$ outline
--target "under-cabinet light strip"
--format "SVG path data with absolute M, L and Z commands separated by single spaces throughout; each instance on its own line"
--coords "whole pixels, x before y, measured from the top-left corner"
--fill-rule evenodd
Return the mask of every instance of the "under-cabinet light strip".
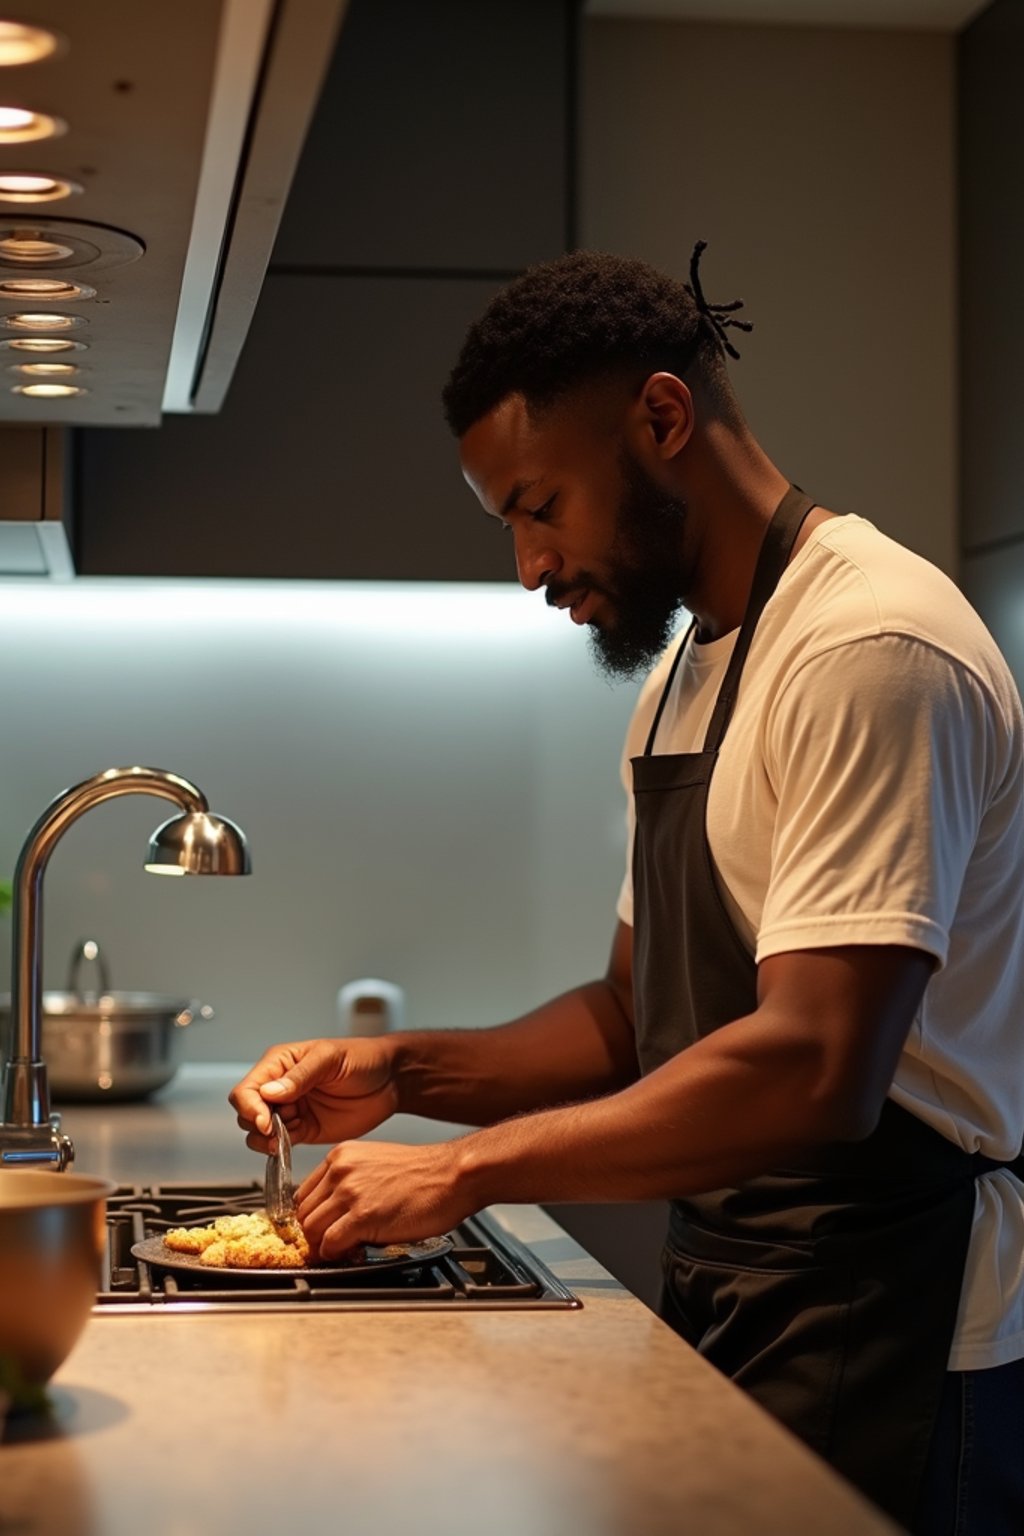
M 561 613 L 545 604 L 542 594 L 526 592 L 515 583 L 371 582 L 77 577 L 55 595 L 33 578 L 0 578 L 5 622 L 39 617 L 41 602 L 47 602 L 47 628 L 64 627 L 78 637 L 84 630 L 113 633 L 123 629 L 138 638 L 172 631 L 179 636 L 195 625 L 196 633 L 219 632 L 236 637 L 251 624 L 265 631 L 338 633 L 375 637 L 389 644 L 420 642 L 428 638 L 461 637 L 520 645 L 536 642 L 578 645 L 582 638 Z

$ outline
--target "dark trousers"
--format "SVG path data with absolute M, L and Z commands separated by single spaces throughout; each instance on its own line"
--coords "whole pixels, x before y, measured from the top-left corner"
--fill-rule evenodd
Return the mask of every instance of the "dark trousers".
M 1024 1359 L 982 1371 L 948 1373 L 927 1467 L 919 1516 L 913 1527 L 914 1536 L 1024 1536 Z

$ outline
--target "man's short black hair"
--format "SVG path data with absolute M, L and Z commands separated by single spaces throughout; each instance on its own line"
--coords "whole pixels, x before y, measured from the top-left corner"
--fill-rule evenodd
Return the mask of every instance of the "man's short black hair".
M 670 277 L 642 261 L 599 252 L 577 251 L 529 268 L 494 297 L 480 318 L 471 327 L 442 396 L 446 420 L 457 438 L 512 393 L 522 393 L 530 410 L 541 411 L 579 386 L 602 377 L 635 374 L 637 381 L 658 370 L 683 375 L 692 367 L 697 371 L 712 409 L 727 420 L 739 419 L 739 409 L 726 369 L 724 350 L 736 355 L 722 335 L 724 325 L 750 326 L 722 315 L 737 306 L 708 306 L 703 298 L 696 269 L 703 242 L 696 248 L 691 266 L 692 287 Z

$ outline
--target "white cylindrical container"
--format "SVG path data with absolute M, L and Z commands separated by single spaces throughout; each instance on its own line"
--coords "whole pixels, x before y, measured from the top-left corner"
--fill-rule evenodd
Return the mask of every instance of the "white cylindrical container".
M 395 984 L 376 978 L 364 978 L 345 984 L 337 994 L 337 1009 L 342 1033 L 355 1036 L 379 1035 L 404 1028 L 405 1018 L 405 1000 L 403 990 Z

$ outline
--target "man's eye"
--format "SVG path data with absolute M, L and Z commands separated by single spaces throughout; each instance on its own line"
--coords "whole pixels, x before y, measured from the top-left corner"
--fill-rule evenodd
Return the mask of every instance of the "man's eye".
M 553 494 L 542 506 L 534 510 L 527 509 L 527 515 L 534 521 L 544 522 L 548 519 L 555 497 Z

